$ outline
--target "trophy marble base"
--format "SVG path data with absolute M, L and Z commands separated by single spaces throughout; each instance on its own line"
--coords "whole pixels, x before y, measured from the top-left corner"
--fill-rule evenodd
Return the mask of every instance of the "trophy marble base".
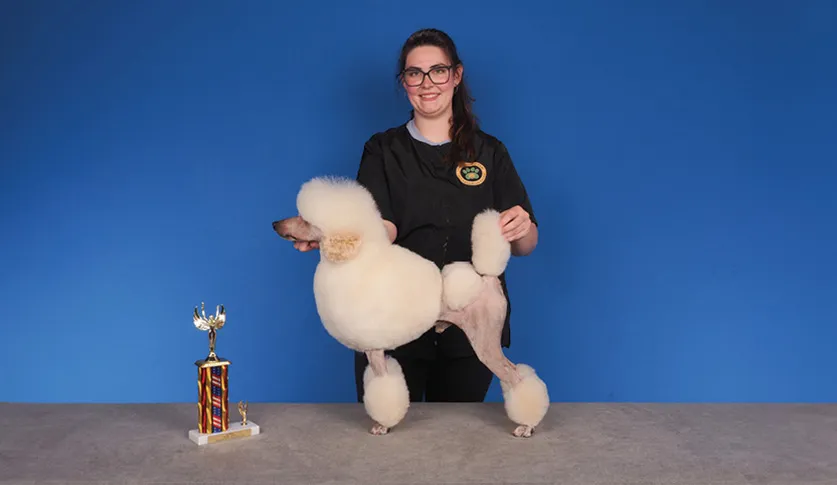
M 239 422 L 231 423 L 227 431 L 215 433 L 201 433 L 196 429 L 189 430 L 189 438 L 198 445 L 205 445 L 223 441 L 244 438 L 254 436 L 260 434 L 260 427 L 256 424 L 252 422 L 248 422 L 245 426 Z

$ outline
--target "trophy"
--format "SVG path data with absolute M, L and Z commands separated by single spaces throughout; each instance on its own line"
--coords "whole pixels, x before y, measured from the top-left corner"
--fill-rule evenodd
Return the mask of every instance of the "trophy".
M 209 343 L 209 353 L 205 359 L 194 362 L 198 369 L 198 427 L 189 431 L 189 438 L 200 446 L 221 441 L 259 435 L 260 429 L 256 423 L 246 421 L 247 405 L 240 401 L 238 409 L 243 421 L 230 424 L 228 374 L 231 361 L 216 356 L 215 349 L 217 331 L 225 325 L 226 313 L 223 305 L 216 306 L 216 313 L 207 317 L 202 301 L 200 315 L 196 306 L 192 317 L 195 327 L 202 331 L 208 331 Z

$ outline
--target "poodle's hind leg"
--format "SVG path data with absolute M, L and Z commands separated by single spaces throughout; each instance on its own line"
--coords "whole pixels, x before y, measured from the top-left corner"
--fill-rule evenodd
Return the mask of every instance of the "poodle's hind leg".
M 519 425 L 512 434 L 517 437 L 530 437 L 545 416 L 550 404 L 547 386 L 539 377 L 533 368 L 525 364 L 519 363 L 516 368 L 520 379 L 515 385 L 501 381 L 501 386 L 504 398 L 506 411 L 510 419 Z
M 387 434 L 389 430 L 400 422 L 406 414 L 410 403 L 408 389 L 404 375 L 400 365 L 393 357 L 386 355 L 383 350 L 366 351 L 369 363 L 364 371 L 363 380 L 364 391 L 363 400 L 366 412 L 373 419 L 375 423 L 370 430 L 370 434 L 379 435 Z
M 549 398 L 546 386 L 531 367 L 524 364 L 515 365 L 507 359 L 502 350 L 501 337 L 506 313 L 507 303 L 498 279 L 494 277 L 484 276 L 483 286 L 477 298 L 462 310 L 447 312 L 440 318 L 461 328 L 468 338 L 477 356 L 499 379 L 503 393 L 507 415 L 514 422 L 519 425 L 512 434 L 518 437 L 530 437 L 545 415 L 549 406 Z

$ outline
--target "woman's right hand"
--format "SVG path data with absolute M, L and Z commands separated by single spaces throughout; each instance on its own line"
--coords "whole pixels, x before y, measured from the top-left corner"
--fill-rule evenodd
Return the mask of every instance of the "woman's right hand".
M 319 243 L 316 241 L 295 241 L 293 247 L 301 252 L 306 252 L 310 251 L 314 249 L 319 249 Z

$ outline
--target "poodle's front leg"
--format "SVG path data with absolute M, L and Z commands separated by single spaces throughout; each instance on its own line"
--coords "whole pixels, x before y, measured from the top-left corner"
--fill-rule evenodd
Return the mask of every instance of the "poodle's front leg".
M 387 371 L 386 366 L 386 356 L 383 350 L 377 350 L 373 351 L 369 351 L 365 352 L 369 365 L 373 371 L 376 376 L 382 376 L 386 375 Z
M 365 352 L 369 365 L 375 377 L 383 377 L 387 374 L 385 354 L 382 350 L 378 350 L 374 351 L 369 351 Z M 389 428 L 379 423 L 375 422 L 369 432 L 374 435 L 383 435 L 388 433 Z M 363 396 L 367 396 L 365 392 Z
M 366 351 L 367 359 L 369 363 L 364 374 L 364 395 L 363 399 L 366 411 L 375 422 L 369 432 L 374 435 L 383 435 L 388 433 L 390 429 L 403 419 L 409 406 L 409 393 L 403 373 L 399 363 L 390 356 L 386 356 L 383 350 Z

